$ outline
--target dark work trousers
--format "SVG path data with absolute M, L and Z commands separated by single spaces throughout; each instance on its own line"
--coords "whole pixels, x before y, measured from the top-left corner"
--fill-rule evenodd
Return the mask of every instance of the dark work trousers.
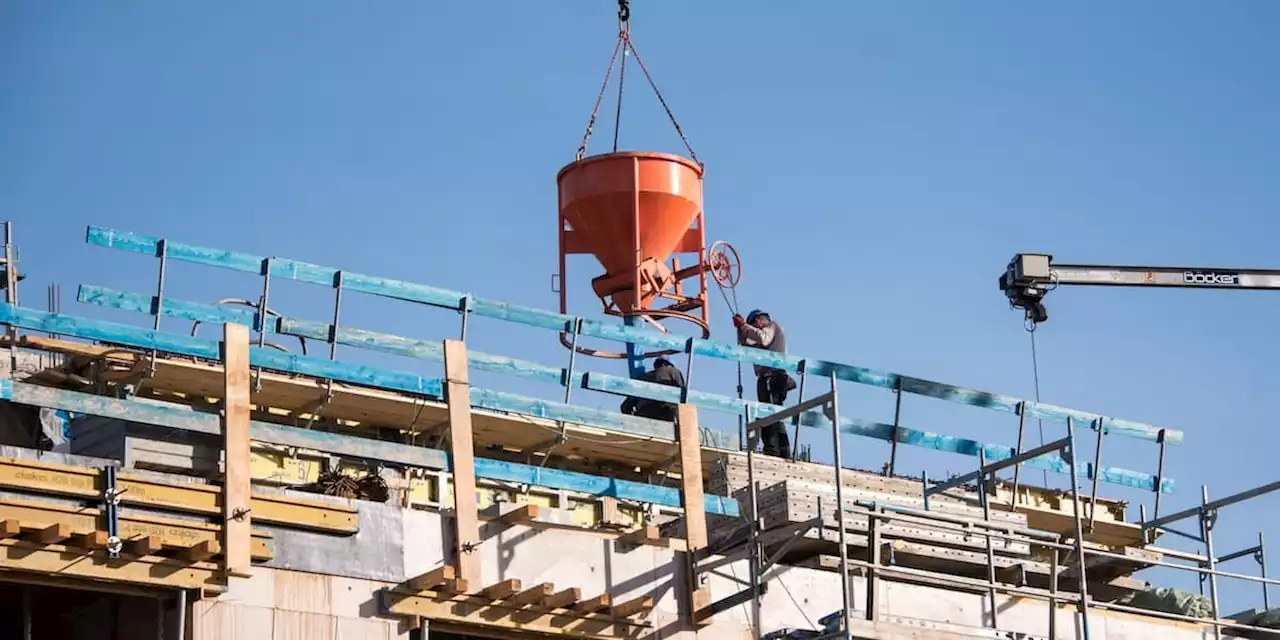
M 642 401 L 635 411 L 635 415 L 656 420 L 670 422 L 674 422 L 676 418 L 676 406 L 669 403 L 646 401 Z
M 788 376 L 784 371 L 774 370 L 757 378 L 758 401 L 769 404 L 784 405 L 788 391 Z M 790 445 L 785 423 L 777 422 L 761 428 L 764 454 L 777 457 L 790 457 Z

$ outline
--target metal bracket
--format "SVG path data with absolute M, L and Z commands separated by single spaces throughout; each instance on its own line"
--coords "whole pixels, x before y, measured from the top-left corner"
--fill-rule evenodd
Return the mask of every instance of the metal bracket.
M 126 490 L 118 489 L 117 468 L 113 465 L 109 465 L 103 468 L 104 485 L 102 497 L 107 524 L 108 539 L 106 548 L 109 557 L 117 559 L 122 549 L 122 541 L 119 535 L 119 506 L 121 501 L 120 497 Z

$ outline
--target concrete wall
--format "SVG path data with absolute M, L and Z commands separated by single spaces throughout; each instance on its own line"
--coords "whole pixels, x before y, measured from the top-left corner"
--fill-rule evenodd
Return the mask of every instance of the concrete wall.
M 345 537 L 268 527 L 275 535 L 273 561 L 255 568 L 253 578 L 234 579 L 226 595 L 194 603 L 190 621 L 195 640 L 294 640 L 408 640 L 408 631 L 400 621 L 377 616 L 376 591 L 437 567 L 446 559 L 448 519 L 438 513 L 358 501 L 360 531 Z M 652 640 L 723 640 L 748 637 L 749 605 L 743 605 L 719 615 L 712 625 L 697 632 L 682 630 L 677 603 L 681 564 L 674 551 L 650 546 L 630 547 L 595 533 L 487 524 L 481 526 L 482 586 L 515 577 L 530 586 L 546 580 L 560 588 L 579 587 L 586 598 L 608 591 L 618 602 L 650 594 L 658 603 L 649 620 L 653 627 Z M 982 629 L 989 616 L 985 595 L 880 580 L 878 584 L 879 625 L 862 633 L 872 638 L 928 640 L 1011 637 Z M 840 582 L 835 572 L 781 566 L 773 575 L 762 605 L 763 631 L 785 628 L 816 628 L 818 619 L 840 607 Z M 1093 610 L 1091 616 L 1091 640 L 1208 640 L 1212 630 L 1151 618 Z M 1048 628 L 1048 606 L 1040 600 L 1000 598 L 999 629 L 1044 639 Z M 714 601 L 745 588 L 747 561 L 712 558 L 705 574 Z M 51 462 L 99 467 L 110 461 L 0 445 L 0 457 L 39 458 Z M 1075 638 L 1072 611 L 1059 611 L 1059 638 Z M 853 578 L 853 600 L 860 612 L 865 599 L 866 580 Z M 176 482 L 200 482 L 189 477 L 144 472 L 148 476 Z M 306 494 L 313 499 L 346 500 Z M 261 486 L 255 490 L 287 492 Z
M 719 615 L 713 625 L 695 634 L 682 628 L 677 602 L 680 563 L 673 551 L 649 546 L 629 547 L 595 534 L 512 526 L 484 525 L 479 550 L 484 585 L 515 577 L 528 586 L 548 580 L 560 588 L 579 587 L 586 598 L 606 591 L 619 601 L 650 594 L 658 603 L 649 621 L 654 627 L 653 639 L 705 640 L 749 637 L 750 606 L 743 605 Z M 345 577 L 314 576 L 315 581 L 329 579 L 331 587 L 310 587 L 317 593 L 356 589 L 356 598 L 372 616 L 374 591 L 432 569 L 445 561 L 447 519 L 439 514 L 360 503 L 361 533 L 348 539 L 278 531 L 275 576 L 296 572 L 341 572 Z M 962 634 L 933 636 L 939 638 L 997 637 L 981 629 L 990 616 L 985 595 L 880 580 L 878 633 L 886 637 L 927 638 L 931 636 L 895 635 L 929 630 Z M 781 566 L 774 574 L 762 605 L 762 626 L 766 632 L 783 628 L 818 628 L 817 619 L 838 609 L 841 596 L 838 575 L 829 571 Z M 1213 634 L 1199 627 L 1094 609 L 1090 619 L 1092 640 L 1204 640 Z M 1048 637 L 1048 607 L 1044 601 L 1001 597 L 998 614 L 1000 630 Z M 715 600 L 742 590 L 747 574 L 746 560 L 712 559 L 707 577 Z M 1059 638 L 1075 638 L 1073 609 L 1058 611 Z M 863 617 L 867 581 L 856 577 L 852 581 L 859 619 Z M 354 610 L 348 601 L 345 612 L 328 613 L 338 619 Z M 220 600 L 238 598 L 238 585 Z
M 194 603 L 190 615 L 191 640 L 407 640 L 409 631 L 400 620 L 379 618 L 377 614 L 376 591 L 387 584 L 367 580 L 263 568 L 257 568 L 251 578 L 235 578 L 229 592 L 216 599 L 207 599 Z

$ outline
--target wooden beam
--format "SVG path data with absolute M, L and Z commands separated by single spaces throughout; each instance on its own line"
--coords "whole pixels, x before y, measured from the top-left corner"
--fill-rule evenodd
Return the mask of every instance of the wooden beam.
M 458 578 L 444 581 L 437 590 L 440 593 L 451 595 L 455 595 L 466 594 L 470 589 L 469 583 L 465 579 Z
M 582 640 L 636 640 L 653 637 L 654 628 L 642 622 L 614 618 L 601 614 L 579 614 L 562 610 L 549 611 L 533 607 L 516 607 L 509 600 L 493 601 L 475 596 L 456 596 L 446 599 L 437 594 L 410 594 L 394 590 L 384 590 L 379 593 L 380 611 L 391 615 L 430 618 L 433 632 L 438 622 L 443 629 L 446 625 L 456 624 L 464 627 L 466 633 L 481 633 L 486 636 L 520 638 L 535 635 L 539 637 L 570 637 Z
M 514 595 L 506 600 L 505 604 L 516 607 L 539 603 L 554 594 L 555 588 L 552 583 L 544 582 Z
M 445 399 L 447 404 L 450 424 L 449 434 L 454 488 L 454 552 L 461 579 L 474 583 L 480 583 L 480 559 L 474 547 L 480 543 L 471 408 L 466 346 L 462 341 L 446 340 L 443 347 L 445 356 Z
M 0 521 L 0 539 L 16 537 L 21 534 L 22 529 L 20 521 L 15 519 L 7 519 Z
M 180 553 L 180 557 L 185 560 L 192 562 L 201 562 L 206 561 L 216 556 L 222 552 L 222 546 L 215 540 L 204 540 L 184 550 Z
M 141 558 L 153 555 L 162 550 L 163 546 L 158 536 L 144 536 L 129 541 L 124 545 L 129 554 Z
M 454 566 L 450 565 L 443 565 L 425 573 L 410 579 L 407 582 L 410 588 L 416 591 L 422 591 L 433 590 L 448 581 L 456 579 L 456 571 Z
M 30 529 L 42 528 L 60 522 L 70 526 L 72 535 L 86 539 L 98 532 L 105 536 L 103 515 L 100 509 L 14 498 L 0 498 L 0 537 L 15 537 L 23 525 Z M 125 540 L 151 535 L 159 538 L 164 548 L 184 549 L 204 541 L 217 541 L 221 535 L 221 526 L 201 521 L 180 520 L 148 515 L 121 515 L 118 520 L 118 535 Z M 256 560 L 265 560 L 274 557 L 268 544 L 272 537 L 269 532 L 258 530 L 253 532 L 252 556 Z M 12 523 L 12 534 L 5 536 L 7 523 Z
M 657 525 L 648 524 L 619 536 L 618 541 L 626 544 L 647 545 L 660 545 L 662 541 L 659 528 Z
M 530 504 L 524 504 L 501 515 L 498 519 L 501 523 L 508 525 L 524 523 L 527 523 L 537 519 L 539 509 L 538 505 Z
M 611 605 L 612 600 L 610 594 L 606 593 L 602 593 L 592 598 L 578 602 L 572 608 L 575 613 L 582 614 L 590 614 L 602 611 L 608 609 Z
M 106 549 L 109 538 L 108 533 L 104 531 L 94 531 L 76 536 L 74 542 L 71 546 L 92 550 Z
M 522 591 L 522 582 L 518 579 L 509 579 L 486 587 L 477 594 L 480 597 L 487 598 L 493 600 L 500 600 L 508 598 Z
M 573 587 L 548 596 L 544 597 L 540 605 L 546 609 L 557 609 L 566 608 L 575 603 L 581 598 L 581 591 L 578 587 Z
M 47 526 L 37 532 L 34 537 L 40 544 L 57 544 L 71 537 L 71 530 L 68 525 L 61 523 L 56 523 Z
M 0 540 L 0 570 L 18 575 L 39 575 L 70 579 L 120 583 L 143 584 L 166 588 L 186 588 L 217 592 L 226 589 L 215 563 L 185 564 L 181 562 L 163 558 L 112 559 L 107 556 L 105 551 L 87 551 L 60 545 L 44 545 L 12 539 Z
M 611 611 L 611 615 L 618 618 L 625 618 L 650 611 L 654 606 L 654 599 L 649 596 L 641 596 L 632 600 L 625 602 L 613 607 Z
M 224 335 L 221 351 L 224 373 L 222 428 L 225 471 L 222 505 L 224 524 L 223 546 L 225 569 L 228 575 L 246 577 L 251 576 L 251 517 L 250 402 L 249 331 L 246 325 L 227 323 L 224 327 Z
M 677 430 L 681 468 L 681 498 L 687 550 L 681 554 L 687 588 L 682 590 L 687 618 L 702 627 L 712 621 L 696 614 L 711 604 L 711 594 L 709 586 L 701 586 L 698 573 L 698 559 L 708 545 L 707 517 L 704 509 L 698 508 L 705 503 L 697 409 L 691 404 L 682 404 L 677 407 Z

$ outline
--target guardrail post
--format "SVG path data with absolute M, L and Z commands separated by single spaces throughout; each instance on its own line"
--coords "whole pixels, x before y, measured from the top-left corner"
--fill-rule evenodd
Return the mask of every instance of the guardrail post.
M 480 542 L 479 535 L 471 412 L 466 346 L 462 341 L 446 340 L 443 345 L 445 364 L 445 398 L 448 408 L 451 469 L 453 475 L 454 531 L 453 545 L 460 578 L 470 584 L 481 584 L 480 559 L 476 548 Z
M 686 604 L 689 618 L 699 625 L 709 624 L 711 620 L 702 618 L 697 613 L 711 604 L 710 588 L 700 586 L 697 567 L 700 556 L 708 547 L 707 519 L 705 509 L 705 497 L 703 483 L 700 435 L 696 406 L 681 403 L 677 408 L 676 428 L 681 466 L 681 501 L 684 517 L 687 551 L 684 555 L 688 584 Z
M 222 419 L 224 462 L 223 513 L 223 549 L 226 574 L 233 576 L 246 577 L 250 575 L 251 529 L 250 503 L 251 499 L 250 438 L 250 387 L 249 328 L 245 325 L 226 323 L 220 353 L 224 371 L 224 389 Z

